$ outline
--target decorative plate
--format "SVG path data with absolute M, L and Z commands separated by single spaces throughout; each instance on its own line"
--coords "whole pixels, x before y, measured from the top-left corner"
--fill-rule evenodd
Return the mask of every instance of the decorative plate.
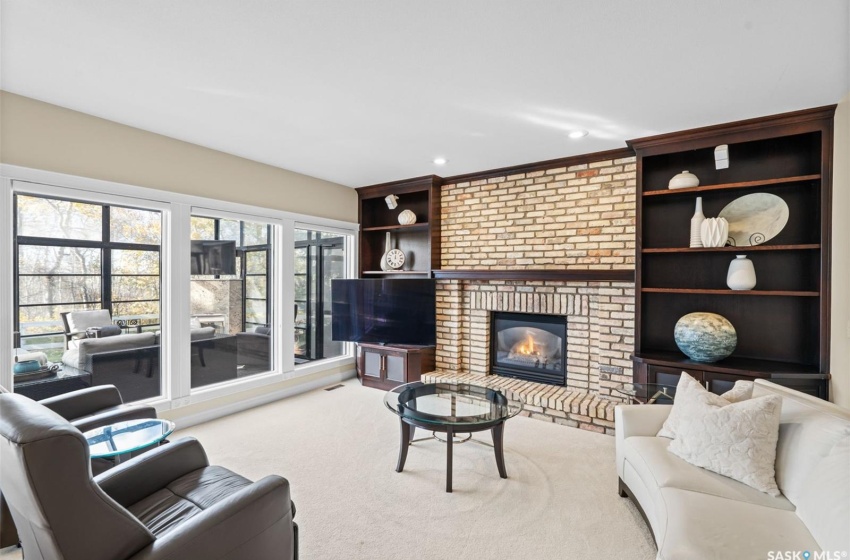
M 740 197 L 730 203 L 719 213 L 719 217 L 725 218 L 729 224 L 728 241 L 730 245 L 739 247 L 759 245 L 773 238 L 783 230 L 787 223 L 789 216 L 789 208 L 783 199 L 775 195 L 767 193 L 755 193 Z
M 56 375 L 59 368 L 59 364 L 49 364 L 37 370 L 24 373 L 15 373 L 13 377 L 15 382 L 23 382 L 37 380 L 49 377 Z

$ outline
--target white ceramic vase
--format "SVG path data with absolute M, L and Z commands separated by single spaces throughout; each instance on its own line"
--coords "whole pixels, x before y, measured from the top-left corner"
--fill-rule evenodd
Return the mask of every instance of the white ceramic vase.
M 380 263 L 380 267 L 382 271 L 388 271 L 393 269 L 388 265 L 386 258 L 388 254 L 392 249 L 392 243 L 391 234 L 387 231 L 385 241 L 385 251 L 382 256 Z
M 702 210 L 702 197 L 697 197 L 695 212 L 691 219 L 690 238 L 690 248 L 698 248 L 703 247 L 701 236 L 701 229 L 702 223 L 706 220 Z
M 733 290 L 752 290 L 756 285 L 756 276 L 753 264 L 745 255 L 738 255 L 730 264 L 727 275 L 727 285 Z
M 415 213 L 408 209 L 406 209 L 399 214 L 398 218 L 399 224 L 404 225 L 411 225 L 416 223 L 417 219 Z
M 697 176 L 685 170 L 671 178 L 668 183 L 668 189 L 673 189 L 693 187 L 699 186 L 699 180 Z
M 704 247 L 721 247 L 725 246 L 728 239 L 729 226 L 727 220 L 723 218 L 707 218 L 702 223 L 700 232 L 701 236 L 701 240 Z

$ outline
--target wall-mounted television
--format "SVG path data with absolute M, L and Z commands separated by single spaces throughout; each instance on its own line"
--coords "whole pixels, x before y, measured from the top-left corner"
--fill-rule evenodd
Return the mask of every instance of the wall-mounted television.
M 191 275 L 236 275 L 236 241 L 207 240 L 192 240 L 191 245 Z
M 332 338 L 336 341 L 417 345 L 434 345 L 436 341 L 435 281 L 430 279 L 345 279 L 332 281 Z

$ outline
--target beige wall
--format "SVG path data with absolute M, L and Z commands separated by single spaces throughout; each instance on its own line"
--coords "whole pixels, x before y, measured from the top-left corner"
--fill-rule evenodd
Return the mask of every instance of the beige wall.
M 831 348 L 832 400 L 843 407 L 850 408 L 850 93 L 839 103 L 835 118 L 834 152 L 832 264 Z
M 10 93 L 0 91 L 0 162 L 20 166 L 247 204 L 351 222 L 357 222 L 357 196 L 354 190 L 340 185 L 224 153 Z

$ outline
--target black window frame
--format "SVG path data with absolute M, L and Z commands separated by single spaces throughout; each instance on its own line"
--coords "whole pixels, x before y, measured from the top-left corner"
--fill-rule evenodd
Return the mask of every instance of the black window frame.
M 13 272 L 14 276 L 13 289 L 13 327 L 15 348 L 21 348 L 23 340 L 31 338 L 56 337 L 63 335 L 65 330 L 34 334 L 21 334 L 20 308 L 73 305 L 91 305 L 101 309 L 107 309 L 115 322 L 114 303 L 157 302 L 159 306 L 159 321 L 155 323 L 138 324 L 134 326 L 139 332 L 144 328 L 153 328 L 161 326 L 162 308 L 161 296 L 162 274 L 162 263 L 161 238 L 159 245 L 139 243 L 117 242 L 111 241 L 111 207 L 118 207 L 159 213 L 161 219 L 163 211 L 126 205 L 100 203 L 92 201 L 58 196 L 49 196 L 22 192 L 13 194 Z M 19 264 L 19 250 L 21 246 L 59 247 L 96 249 L 101 251 L 100 274 L 26 274 L 22 276 L 37 276 L 44 277 L 65 276 L 100 277 L 101 281 L 100 301 L 66 302 L 43 304 L 20 304 L 19 278 L 21 277 Z M 19 207 L 18 200 L 19 196 L 63 201 L 101 207 L 101 241 L 18 235 Z M 157 253 L 159 274 L 139 276 L 157 276 L 160 280 L 160 298 L 140 300 L 113 300 L 112 295 L 112 250 L 152 251 Z
M 242 318 L 241 330 L 246 332 L 249 326 L 258 327 L 267 327 L 271 326 L 272 310 L 271 299 L 268 294 L 271 285 L 272 231 L 272 224 L 265 224 L 267 244 L 245 245 L 245 228 L 246 220 L 242 219 L 213 217 L 200 214 L 191 214 L 191 218 L 195 218 L 213 221 L 213 240 L 221 241 L 221 221 L 239 221 L 239 237 L 236 249 L 237 253 L 240 257 L 240 264 L 239 268 L 242 292 Z M 252 298 L 247 296 L 247 276 L 265 276 L 266 282 L 266 298 Z M 265 273 L 247 273 L 247 256 L 248 252 L 265 252 L 266 258 Z M 265 301 L 265 311 L 266 323 L 258 323 L 247 320 L 248 301 Z M 263 223 L 247 220 L 251 223 Z M 214 278 L 220 278 L 220 275 L 214 275 Z
M 324 294 L 324 257 L 323 252 L 327 249 L 345 248 L 345 235 L 331 232 L 301 228 L 295 228 L 308 233 L 306 240 L 299 240 L 295 242 L 295 249 L 306 248 L 306 262 L 305 273 L 295 273 L 295 276 L 306 276 L 306 300 L 295 298 L 295 305 L 304 304 L 306 319 L 305 325 L 301 327 L 294 325 L 296 332 L 300 330 L 305 331 L 305 351 L 301 354 L 295 354 L 296 358 L 308 361 L 314 361 L 324 359 L 324 344 L 319 344 L 318 341 L 324 341 L 324 320 L 319 320 L 320 309 L 324 314 L 325 299 L 330 298 L 330 294 Z M 316 290 L 316 298 L 315 305 L 311 307 L 311 297 Z M 313 335 L 313 325 L 315 321 L 315 339 Z M 323 237 L 322 233 L 328 235 L 333 237 Z M 312 265 L 315 259 L 315 272 Z

